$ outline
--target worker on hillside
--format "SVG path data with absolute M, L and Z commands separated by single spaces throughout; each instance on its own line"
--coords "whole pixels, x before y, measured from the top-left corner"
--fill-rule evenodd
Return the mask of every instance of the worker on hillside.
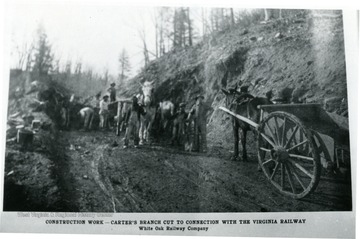
M 189 115 L 194 115 L 194 122 L 195 132 L 194 143 L 193 148 L 194 146 L 194 151 L 198 151 L 204 153 L 208 152 L 207 151 L 207 138 L 206 140 L 207 132 L 206 127 L 207 121 L 206 112 L 212 108 L 204 102 L 204 96 L 202 95 L 197 95 L 195 98 L 196 102 L 191 111 Z
M 132 104 L 128 111 L 126 115 L 125 124 L 127 124 L 126 132 L 125 133 L 125 137 L 124 148 L 127 148 L 129 144 L 130 137 L 134 138 L 134 144 L 135 148 L 137 148 L 139 144 L 140 139 L 139 137 L 140 117 L 141 115 L 145 115 L 145 111 L 143 107 L 142 106 L 138 104 L 138 98 L 134 95 L 132 99 Z
M 86 108 L 82 108 L 79 112 L 79 116 L 80 114 L 81 119 L 84 123 L 83 126 L 83 130 L 90 130 L 92 129 L 92 125 L 94 116 L 94 111 L 93 109 L 89 107 L 84 107 Z
M 100 102 L 100 109 L 99 113 L 100 117 L 100 129 L 103 129 L 108 128 L 108 116 L 109 112 L 108 108 L 109 102 L 109 96 L 107 95 L 106 94 Z
M 182 145 L 184 140 L 185 130 L 185 126 L 186 122 L 187 114 L 185 111 L 185 103 L 181 103 L 179 106 L 179 110 L 175 113 L 175 119 L 173 123 L 172 137 L 171 142 L 172 145 L 175 145 L 175 143 L 178 145 Z
M 107 90 L 109 94 L 110 98 L 110 102 L 112 102 L 116 101 L 116 92 L 115 85 L 116 85 L 115 83 L 111 83 L 110 88 L 107 89 L 109 90 Z
M 272 100 L 273 96 L 273 92 L 274 91 L 271 90 L 267 91 L 265 95 L 266 97 L 269 101 L 270 102 Z
M 95 129 L 100 125 L 100 114 L 99 116 L 100 108 L 101 96 L 101 92 L 100 92 L 96 94 L 92 101 L 91 106 L 92 106 L 94 111 L 93 120 L 93 125 Z
M 110 98 L 110 102 L 109 107 L 108 123 L 111 127 L 115 126 L 114 118 L 116 114 L 117 107 L 116 100 L 116 92 L 115 85 L 116 85 L 114 82 L 110 84 L 110 89 L 109 87 L 107 91 L 108 93 Z
M 248 88 L 249 90 L 249 85 L 242 85 L 240 88 L 240 93 L 243 94 L 249 94 Z

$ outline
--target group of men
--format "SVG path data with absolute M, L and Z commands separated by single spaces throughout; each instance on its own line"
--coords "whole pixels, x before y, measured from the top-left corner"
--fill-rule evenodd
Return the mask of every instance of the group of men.
M 175 114 L 173 123 L 171 143 L 174 145 L 179 145 L 185 147 L 190 146 L 186 148 L 190 151 L 207 152 L 207 143 L 206 136 L 207 132 L 206 127 L 206 113 L 210 108 L 204 101 L 204 95 L 197 95 L 195 98 L 195 103 L 189 112 L 185 111 L 186 107 L 186 103 L 180 103 L 178 110 Z M 111 123 L 109 107 L 116 102 L 116 94 L 115 83 L 112 83 L 107 91 L 107 94 L 103 96 L 100 101 L 100 95 L 97 96 L 97 104 L 95 108 L 87 107 L 83 108 L 78 112 L 83 122 L 83 130 L 90 130 L 93 126 L 93 121 L 95 114 L 99 115 L 100 120 L 99 129 L 105 129 L 109 128 L 109 124 Z M 127 126 L 125 134 L 125 149 L 129 144 L 130 138 L 134 138 L 134 144 L 136 147 L 139 143 L 138 131 L 140 123 L 140 117 L 145 114 L 145 112 L 138 100 L 136 96 L 132 97 L 132 102 L 125 119 L 125 125 Z
M 93 121 L 95 114 L 99 114 L 100 121 L 99 128 L 101 129 L 105 129 L 109 128 L 109 123 L 110 125 L 111 121 L 109 117 L 110 115 L 109 106 L 113 105 L 116 101 L 116 94 L 115 83 L 111 83 L 110 88 L 107 90 L 109 94 L 105 94 L 102 98 L 102 100 L 100 100 L 100 95 L 99 93 L 96 97 L 96 105 L 94 109 L 90 107 L 86 107 L 82 108 L 79 112 L 79 114 L 84 124 L 83 125 L 83 130 L 91 130 L 93 127 Z
M 182 146 L 189 151 L 195 151 L 205 153 L 207 152 L 207 138 L 206 140 L 207 131 L 206 127 L 207 121 L 207 111 L 211 109 L 204 101 L 204 95 L 197 95 L 195 98 L 195 103 L 192 107 L 188 114 L 185 110 L 186 106 L 185 103 L 181 103 L 177 112 L 173 123 L 172 138 L 171 142 L 174 146 L 176 144 Z

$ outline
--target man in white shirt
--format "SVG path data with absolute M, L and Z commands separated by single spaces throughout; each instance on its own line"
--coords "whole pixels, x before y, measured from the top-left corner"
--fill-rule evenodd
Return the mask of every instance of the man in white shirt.
M 100 109 L 99 113 L 100 117 L 100 128 L 103 129 L 104 129 L 108 127 L 108 118 L 109 112 L 108 108 L 109 102 L 109 97 L 110 96 L 106 95 L 104 97 L 103 95 L 103 100 L 100 101 Z
M 92 129 L 92 125 L 94 113 L 94 111 L 93 109 L 89 107 L 85 107 L 80 110 L 79 113 L 83 122 L 84 122 L 84 126 L 83 129 L 86 130 L 90 130 Z

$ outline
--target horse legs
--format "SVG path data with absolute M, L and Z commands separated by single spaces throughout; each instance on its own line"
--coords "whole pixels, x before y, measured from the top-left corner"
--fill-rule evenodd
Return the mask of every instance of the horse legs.
M 247 157 L 246 142 L 247 130 L 243 129 L 241 129 L 241 137 L 242 151 L 242 155 L 243 161 L 247 161 Z
M 139 140 L 140 140 L 139 144 L 142 145 L 143 145 L 144 141 L 144 127 L 145 129 L 144 121 L 141 120 L 139 130 Z
M 150 123 L 149 121 L 146 127 L 145 126 L 144 138 L 146 142 L 150 142 L 150 132 L 152 125 L 151 121 Z

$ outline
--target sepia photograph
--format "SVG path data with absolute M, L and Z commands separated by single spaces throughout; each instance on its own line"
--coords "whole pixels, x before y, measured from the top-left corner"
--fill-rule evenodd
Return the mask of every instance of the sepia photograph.
M 40 227 L 50 227 L 61 224 L 103 224 L 114 227 L 129 226 L 133 232 L 124 231 L 120 234 L 156 233 L 205 233 L 224 224 L 252 224 L 253 228 L 261 224 L 304 224 L 317 220 L 306 217 L 319 212 L 345 213 L 350 219 L 350 236 L 354 231 L 354 159 L 351 152 L 349 118 L 352 113 L 349 104 L 343 11 L 335 9 L 302 9 L 171 6 L 126 6 L 118 4 L 16 1 L 8 6 L 8 68 L 4 68 L 8 81 L 8 93 L 5 144 L 3 171 L 2 214 L 25 220 L 31 218 L 42 219 Z M 291 236 L 291 228 L 287 227 L 285 236 Z M 157 217 L 164 212 L 170 217 Z

